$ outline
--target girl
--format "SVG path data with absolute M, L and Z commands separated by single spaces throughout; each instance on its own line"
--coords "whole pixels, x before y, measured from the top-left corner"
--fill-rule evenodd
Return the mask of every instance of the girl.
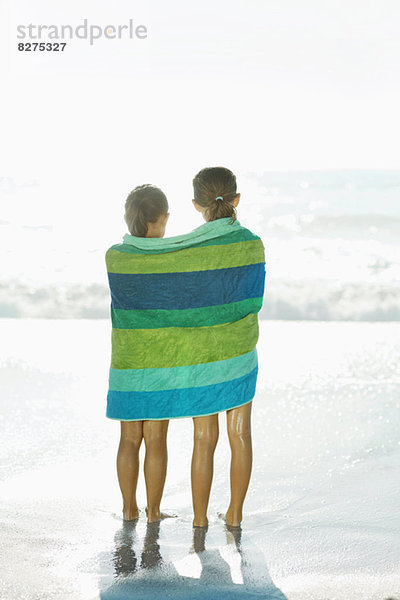
M 136 494 L 139 466 L 139 450 L 143 438 L 146 448 L 144 470 L 147 498 L 147 518 L 149 523 L 157 521 L 166 516 L 160 512 L 160 505 L 165 481 L 167 464 L 167 452 L 166 439 L 169 420 L 135 420 L 131 414 L 120 414 L 121 426 L 121 435 L 117 458 L 117 470 L 119 483 L 123 499 L 123 520 L 130 521 L 138 519 L 139 513 L 136 498 Z M 143 238 L 163 238 L 169 215 L 167 198 L 161 190 L 151 185 L 143 185 L 135 188 L 129 195 L 125 204 L 125 221 L 132 236 Z M 121 327 L 117 310 L 111 307 L 113 326 Z M 111 369 L 110 378 L 111 383 L 113 373 Z M 108 252 L 105 259 L 108 263 Z
M 238 527 L 241 523 L 243 505 L 250 479 L 252 465 L 251 414 L 252 403 L 246 396 L 243 404 L 226 411 L 227 419 L 227 428 L 231 452 L 230 479 L 230 503 L 224 516 L 227 526 Z M 194 444 L 191 473 L 192 479 L 192 493 L 194 513 L 193 526 L 205 527 L 208 523 L 207 510 L 213 474 L 213 457 L 219 434 L 217 414 L 194 417 Z M 236 209 L 240 200 L 240 195 L 237 191 L 235 175 L 228 169 L 220 167 L 202 169 L 193 179 L 194 195 L 193 204 L 196 210 L 200 212 L 207 223 L 230 217 L 232 223 L 236 221 Z M 234 285 L 244 285 L 249 296 L 263 295 L 264 275 L 258 270 L 246 273 L 238 268 Z M 231 292 L 222 278 L 220 285 L 222 295 L 229 296 Z M 249 240 L 247 239 L 249 260 L 243 263 L 252 267 L 258 265 L 251 265 Z M 262 242 L 253 235 L 253 242 L 262 246 Z M 261 303 L 256 307 L 252 306 L 252 312 L 256 312 L 261 308 Z M 232 406 L 241 402 L 232 398 Z M 250 231 L 243 239 L 251 237 Z M 254 292 L 254 286 L 258 287 L 258 291 Z M 259 290 L 262 278 L 262 291 Z M 221 267 L 224 267 L 221 256 Z M 244 277 L 248 278 L 244 284 Z

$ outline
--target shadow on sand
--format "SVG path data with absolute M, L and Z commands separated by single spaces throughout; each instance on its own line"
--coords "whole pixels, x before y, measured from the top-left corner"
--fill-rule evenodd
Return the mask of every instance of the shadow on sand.
M 115 537 L 115 546 L 112 558 L 115 580 L 110 586 L 100 592 L 100 600 L 119 600 L 178 599 L 193 600 L 211 598 L 217 600 L 239 599 L 244 600 L 287 600 L 286 596 L 274 585 L 269 575 L 262 552 L 249 540 L 243 541 L 241 528 L 225 528 L 226 538 L 226 546 L 207 550 L 206 545 L 207 531 L 203 528 L 194 528 L 192 548 L 188 556 L 196 554 L 201 564 L 201 574 L 193 577 L 180 575 L 172 562 L 166 562 L 162 557 L 159 544 L 160 522 L 148 524 L 140 556 L 137 555 L 134 548 L 137 544 L 135 523 L 125 522 Z M 233 562 L 236 567 L 235 579 L 241 582 L 233 582 L 231 567 Z M 229 562 L 223 559 L 221 554 L 228 556 Z

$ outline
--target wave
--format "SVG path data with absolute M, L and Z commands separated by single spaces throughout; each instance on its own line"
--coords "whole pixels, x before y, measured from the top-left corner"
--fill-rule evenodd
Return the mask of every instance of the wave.
M 400 287 L 395 285 L 364 282 L 352 283 L 345 283 L 337 281 L 309 280 L 288 281 L 272 279 L 267 282 L 265 301 L 260 315 L 261 319 L 284 320 L 359 321 L 400 321 Z M 109 318 L 110 299 L 107 286 L 99 284 L 83 285 L 55 285 L 32 288 L 17 281 L 0 284 L 0 317 L 12 318 L 85 319 L 102 319 Z
M 16 280 L 0 283 L 0 317 L 17 318 L 36 318 L 57 319 L 80 318 L 89 319 L 108 318 L 110 301 L 108 288 L 101 284 L 92 284 L 88 285 L 80 284 L 58 284 L 38 286 L 26 285 Z
M 283 281 L 273 280 L 267 287 L 264 304 L 260 316 L 265 319 L 288 320 L 348 321 L 400 321 L 400 290 L 398 286 L 388 284 L 384 285 L 367 282 L 350 283 L 346 282 L 314 280 L 300 281 Z

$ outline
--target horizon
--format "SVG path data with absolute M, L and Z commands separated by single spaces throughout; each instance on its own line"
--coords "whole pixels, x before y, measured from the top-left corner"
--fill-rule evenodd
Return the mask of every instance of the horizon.
M 400 170 L 310 170 L 266 171 L 237 178 L 242 196 L 238 216 L 240 222 L 261 236 L 266 247 L 268 268 L 267 299 L 261 317 L 288 320 L 319 320 L 388 321 L 400 319 L 400 300 L 399 293 L 400 267 L 398 242 L 400 238 Z M 0 245 L 8 258 L 3 270 L 3 282 L 0 286 L 0 317 L 15 317 L 108 318 L 109 302 L 104 257 L 106 248 L 121 241 L 127 229 L 123 219 L 123 199 L 104 206 L 101 219 L 97 213 L 96 228 L 88 232 L 84 219 L 82 228 L 77 224 L 73 212 L 69 217 L 74 232 L 73 241 L 66 226 L 66 216 L 58 211 L 48 211 L 48 202 L 38 182 L 27 182 L 26 187 L 10 184 L 10 180 L 2 179 L 0 188 L 11 185 L 8 222 L 3 218 Z M 202 219 L 189 202 L 180 197 L 174 200 L 170 200 L 170 218 L 165 237 L 178 235 L 201 225 Z

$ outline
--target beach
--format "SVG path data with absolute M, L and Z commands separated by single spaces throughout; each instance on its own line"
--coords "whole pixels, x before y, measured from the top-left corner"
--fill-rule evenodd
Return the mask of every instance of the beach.
M 275 598 L 291 600 L 381 600 L 400 597 L 399 478 L 400 322 L 261 321 L 258 351 L 260 368 L 257 392 L 253 405 L 254 466 L 241 534 L 227 530 L 217 513 L 227 508 L 229 488 L 229 452 L 223 414 L 220 418 L 221 434 L 215 458 L 215 471 L 209 511 L 210 523 L 206 537 L 193 536 L 190 484 L 191 419 L 171 421 L 168 439 L 169 465 L 162 509 L 178 515 L 154 527 L 146 527 L 144 476 L 139 478 L 138 499 L 142 511 L 137 527 L 124 527 L 115 464 L 120 427 L 104 417 L 110 350 L 110 324 L 105 320 L 1 319 L 0 351 L 2 396 L 1 415 L 1 497 L 2 553 L 0 560 L 0 599 L 5 600 L 82 600 L 122 598 Z

